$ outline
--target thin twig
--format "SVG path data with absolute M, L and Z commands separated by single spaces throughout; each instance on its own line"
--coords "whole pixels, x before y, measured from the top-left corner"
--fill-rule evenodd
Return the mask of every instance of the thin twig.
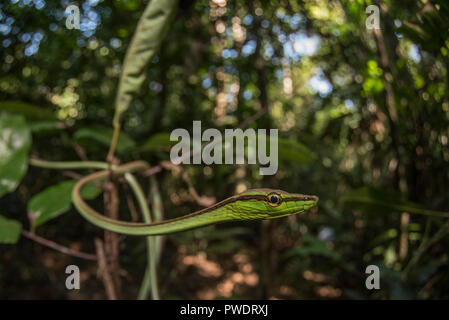
M 110 146 L 107 157 L 107 161 L 110 163 L 114 161 L 114 156 L 120 132 L 120 128 L 121 128 L 120 124 L 117 123 L 116 125 L 114 122 L 114 129 L 112 138 Z
M 261 108 L 257 113 L 252 116 L 248 118 L 240 124 L 238 128 L 240 129 L 244 129 L 245 128 L 254 121 L 255 121 L 261 117 L 268 112 L 268 108 Z
M 67 177 L 77 180 L 81 179 L 83 176 L 73 171 L 65 170 L 66 171 L 62 171 L 61 174 Z
M 151 176 L 162 171 L 162 167 L 161 165 L 157 165 L 155 166 L 150 168 L 145 171 L 142 175 L 145 177 Z
M 119 243 L 120 239 L 118 234 L 104 229 L 104 247 L 106 255 L 107 261 L 111 276 L 114 282 L 115 294 L 116 298 L 120 296 L 121 286 L 120 272 L 119 253 L 120 255 Z M 105 184 L 104 200 L 106 215 L 113 219 L 119 219 L 119 214 L 118 210 L 119 208 L 119 203 L 118 190 L 115 181 L 110 181 Z
M 64 254 L 65 254 L 79 258 L 89 260 L 93 260 L 93 261 L 97 260 L 97 259 L 96 255 L 82 252 L 63 246 L 50 240 L 46 239 L 28 231 L 24 230 L 21 231 L 21 232 L 23 236 L 40 244 L 47 247 L 51 248 Z
M 96 237 L 95 242 L 98 260 L 99 273 L 101 276 L 106 290 L 106 294 L 109 300 L 117 300 L 116 292 L 114 283 L 110 274 L 106 257 L 102 240 Z
M 70 169 L 99 169 L 103 170 L 108 169 L 109 166 L 108 163 L 97 161 L 67 161 L 69 162 L 63 161 L 48 161 L 44 160 L 34 157 L 30 157 L 29 162 L 30 165 L 43 168 L 63 170 Z
M 127 203 L 130 213 L 131 217 L 131 221 L 136 222 L 139 220 L 139 217 L 137 209 L 133 199 L 129 191 L 128 185 L 125 183 L 124 182 L 123 186 L 125 190 L 125 195 Z
M 201 206 L 208 207 L 214 204 L 215 204 L 216 200 L 215 197 L 200 196 L 194 187 L 192 183 L 189 175 L 187 171 L 185 171 L 183 167 L 179 165 L 176 165 L 168 161 L 161 161 L 160 165 L 166 170 L 170 170 L 177 173 L 181 173 L 181 176 L 188 186 L 188 188 L 189 192 L 192 197 L 197 203 L 197 204 Z
M 83 161 L 89 161 L 89 160 L 83 147 L 76 142 L 74 142 L 73 141 L 72 146 L 80 159 Z
M 410 270 L 414 267 L 425 252 L 433 245 L 444 237 L 448 233 L 449 229 L 449 221 L 446 221 L 442 227 L 434 234 L 432 238 L 428 239 L 427 238 L 423 240 L 418 248 L 415 252 L 412 258 L 404 269 L 403 274 L 407 277 L 410 272 Z

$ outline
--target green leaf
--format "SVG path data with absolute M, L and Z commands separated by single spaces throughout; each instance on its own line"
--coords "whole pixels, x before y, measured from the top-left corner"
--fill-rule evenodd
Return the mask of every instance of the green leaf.
M 287 139 L 278 138 L 278 149 L 279 159 L 284 161 L 296 163 L 301 164 L 307 164 L 313 161 L 315 157 L 314 153 L 308 148 L 304 145 L 295 141 Z
M 31 133 L 22 115 L 13 115 L 5 113 L 0 113 L 0 197 L 7 193 L 14 191 L 25 174 L 28 167 L 28 153 L 31 143 Z
M 4 111 L 10 114 L 18 114 L 23 116 L 26 120 L 32 132 L 37 132 L 64 129 L 63 123 L 57 120 L 54 114 L 50 109 L 46 108 L 38 107 L 33 105 L 18 101 L 4 101 L 0 103 L 0 112 Z
M 35 121 L 47 121 L 56 120 L 55 116 L 52 111 L 48 109 L 39 107 L 33 105 L 18 101 L 2 101 L 0 104 L 0 112 L 4 111 L 15 114 L 19 114 L 23 116 L 28 120 Z
M 178 0 L 151 0 L 148 4 L 139 21 L 134 35 L 128 48 L 124 61 L 122 74 L 119 83 L 118 93 L 115 107 L 114 124 L 118 124 L 123 113 L 129 108 L 132 98 L 139 90 L 146 76 L 146 68 L 149 63 L 156 53 L 168 28 L 173 15 L 177 6 Z
M 362 187 L 348 192 L 341 197 L 341 201 L 347 206 L 356 209 L 362 210 L 363 212 L 374 213 L 409 212 L 407 213 L 444 217 L 449 217 L 449 213 L 425 209 L 421 205 L 411 202 L 403 200 L 401 194 L 397 192 L 369 187 Z
M 0 243 L 6 244 L 12 244 L 16 243 L 19 239 L 22 227 L 21 223 L 15 220 L 8 219 L 2 216 L 0 216 Z
M 101 192 L 101 188 L 99 186 L 92 184 L 88 184 L 86 185 L 85 185 L 81 192 L 81 195 L 83 199 L 91 200 L 96 198 Z
M 29 125 L 30 128 L 33 133 L 38 133 L 42 132 L 59 130 L 64 129 L 64 126 L 62 122 L 54 121 L 33 121 L 35 122 L 30 122 Z
M 105 146 L 109 146 L 111 142 L 113 133 L 113 129 L 111 128 L 99 126 L 92 126 L 94 127 L 82 128 L 75 132 L 74 137 L 76 140 L 91 139 L 104 144 Z M 124 133 L 120 133 L 118 140 L 117 147 L 117 153 L 123 153 L 135 147 L 135 142 L 128 136 Z
M 177 143 L 176 141 L 170 141 L 170 133 L 158 133 L 154 135 L 153 135 L 145 142 L 139 147 L 139 151 L 144 152 L 163 151 L 169 149 L 169 148 Z
M 72 200 L 71 197 L 72 191 L 77 181 L 75 180 L 69 180 L 47 188 L 33 197 L 28 204 L 28 213 L 32 215 L 34 219 L 33 222 L 33 226 L 36 227 L 64 213 L 70 209 Z M 93 199 L 101 192 L 100 188 L 94 185 L 87 185 L 82 191 L 83 198 L 88 199 Z

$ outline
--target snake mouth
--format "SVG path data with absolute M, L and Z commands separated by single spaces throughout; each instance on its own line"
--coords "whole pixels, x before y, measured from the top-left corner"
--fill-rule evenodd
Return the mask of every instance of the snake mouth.
M 302 202 L 302 211 L 298 213 L 301 213 L 307 211 L 312 208 L 317 206 L 318 200 L 320 199 L 316 196 L 312 195 L 298 195 L 298 197 L 293 201 L 298 201 Z
M 300 215 L 305 213 L 311 209 L 317 206 L 318 198 L 319 197 L 313 196 L 298 195 L 298 197 L 285 199 L 286 205 L 291 208 L 289 208 L 288 212 L 268 217 L 267 219 L 274 219 L 295 215 Z M 298 201 L 302 202 L 301 205 L 297 205 L 295 211 L 293 210 L 295 209 L 290 206 L 295 206 L 295 202 L 300 202 Z
M 319 199 L 317 196 L 312 195 L 294 194 L 293 197 L 291 197 L 283 200 L 287 202 L 292 201 L 296 201 L 309 202 L 314 203 L 315 206 Z
M 294 194 L 292 197 L 284 199 L 284 203 L 285 202 L 291 205 L 291 203 L 301 202 L 301 205 L 299 206 L 299 210 L 305 211 L 317 206 L 319 199 L 317 196 L 311 195 Z
M 289 216 L 300 215 L 307 213 L 308 210 L 312 208 L 313 207 L 311 207 L 307 209 L 303 209 L 302 211 L 294 213 L 286 213 L 274 216 L 271 216 L 265 219 L 276 219 L 285 217 Z

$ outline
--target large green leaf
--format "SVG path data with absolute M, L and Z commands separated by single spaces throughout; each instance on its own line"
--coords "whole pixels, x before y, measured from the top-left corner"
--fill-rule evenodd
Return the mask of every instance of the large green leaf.
M 163 151 L 169 149 L 169 148 L 177 143 L 176 141 L 170 141 L 170 133 L 158 133 L 154 135 L 153 135 L 139 147 L 139 151 L 147 152 L 150 151 Z
M 288 162 L 292 162 L 300 164 L 305 164 L 309 163 L 315 159 L 314 153 L 308 148 L 304 145 L 298 142 L 288 139 L 278 138 L 278 149 L 279 159 Z
M 18 101 L 2 101 L 0 104 L 0 112 L 5 111 L 9 113 L 18 114 L 25 116 L 26 120 L 37 121 L 47 121 L 56 120 L 54 113 L 48 109 L 43 108 L 39 107 L 26 103 Z
M 36 227 L 62 214 L 70 209 L 72 200 L 71 197 L 72 190 L 77 181 L 75 180 L 69 180 L 47 188 L 33 197 L 28 204 L 28 213 L 33 216 L 33 226 Z M 99 187 L 92 185 L 88 185 L 83 189 L 82 194 L 83 198 L 88 199 L 94 199 L 101 191 Z
M 151 0 L 148 4 L 139 21 L 136 30 L 126 54 L 123 66 L 123 70 L 120 78 L 118 91 L 115 108 L 114 123 L 118 124 L 123 113 L 129 108 L 132 98 L 139 90 L 146 76 L 146 67 L 154 56 L 160 45 L 170 22 L 178 2 L 178 0 Z
M 2 101 L 0 104 L 0 112 L 4 111 L 10 114 L 15 114 L 22 115 L 26 120 L 28 124 L 30 129 L 33 133 L 37 133 L 45 131 L 50 131 L 59 130 L 64 128 L 64 124 L 60 121 L 57 120 L 54 114 L 50 109 L 46 108 L 39 107 L 26 103 L 18 101 Z
M 34 121 L 29 123 L 29 126 L 33 134 L 34 133 L 38 133 L 52 131 L 60 130 L 65 128 L 63 122 L 57 121 Z
M 4 243 L 13 244 L 17 242 L 20 236 L 21 231 L 22 227 L 21 223 L 15 220 L 8 219 L 2 216 L 0 216 L 0 243 Z
M 105 146 L 109 146 L 111 142 L 113 134 L 113 130 L 111 128 L 99 126 L 91 126 L 93 127 L 82 128 L 75 132 L 74 137 L 78 140 L 91 139 L 101 143 L 105 145 Z M 135 143 L 130 137 L 123 133 L 120 133 L 117 145 L 117 152 L 123 153 L 129 150 L 135 146 Z
M 365 212 L 374 213 L 408 212 L 409 213 L 445 217 L 449 217 L 449 213 L 425 209 L 421 205 L 404 200 L 403 199 L 400 193 L 393 191 L 386 190 L 369 187 L 363 187 L 348 192 L 341 197 L 342 202 L 347 206 L 355 209 L 359 209 Z
M 31 143 L 31 138 L 30 131 L 23 116 L 4 113 L 0 113 L 0 197 L 6 193 L 14 191 L 25 174 L 28 167 L 28 153 Z

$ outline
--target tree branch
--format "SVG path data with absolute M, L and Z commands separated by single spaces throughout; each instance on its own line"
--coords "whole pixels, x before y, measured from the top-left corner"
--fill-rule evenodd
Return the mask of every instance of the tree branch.
M 51 248 L 64 254 L 66 254 L 75 257 L 87 260 L 93 260 L 93 261 L 97 260 L 97 259 L 96 255 L 82 252 L 68 248 L 50 240 L 46 239 L 28 231 L 22 229 L 21 233 L 23 236 L 40 244 L 47 247 Z

